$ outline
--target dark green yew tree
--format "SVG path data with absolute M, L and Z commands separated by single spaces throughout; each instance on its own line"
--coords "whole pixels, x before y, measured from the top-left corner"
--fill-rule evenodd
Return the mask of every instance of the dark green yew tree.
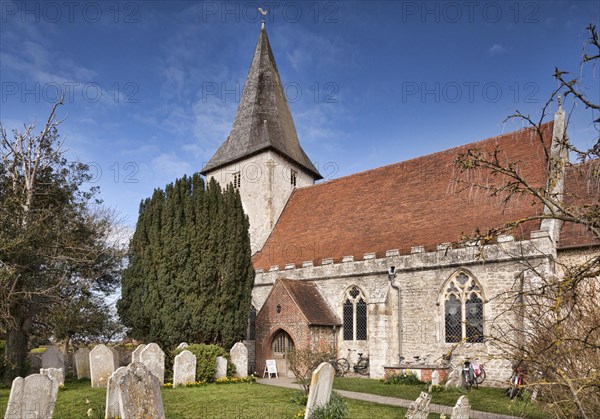
M 165 347 L 174 346 L 183 341 L 198 343 L 217 344 L 227 348 L 244 337 L 251 300 L 254 272 L 252 268 L 248 218 L 244 213 L 238 191 L 230 185 L 224 190 L 212 179 L 207 187 L 199 174 L 177 180 L 163 190 L 157 189 L 152 196 L 141 203 L 136 230 L 129 247 L 129 264 L 122 277 L 122 296 L 117 305 L 119 314 L 131 337 L 148 342 L 155 342 Z

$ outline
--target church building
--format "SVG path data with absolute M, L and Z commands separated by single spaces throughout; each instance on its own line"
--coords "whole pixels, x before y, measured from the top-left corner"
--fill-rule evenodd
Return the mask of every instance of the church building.
M 510 235 L 503 235 L 482 248 L 461 238 L 479 229 L 498 228 L 509 222 L 545 212 L 543 205 L 533 205 L 528 197 L 517 197 L 504 206 L 502 199 L 473 188 L 465 190 L 453 181 L 457 175 L 455 160 L 459 154 L 475 148 L 489 153 L 497 149 L 502 162 L 519 162 L 522 175 L 534 186 L 544 186 L 548 178 L 544 150 L 560 153 L 558 144 L 565 134 L 565 114 L 560 108 L 553 121 L 542 125 L 543 141 L 529 128 L 433 154 L 318 183 L 323 178 L 301 146 L 264 25 L 261 30 L 236 116 L 229 136 L 202 170 L 204 176 L 238 188 L 249 220 L 256 278 L 252 296 L 251 325 L 247 343 L 254 351 L 255 372 L 262 373 L 267 359 L 275 359 L 280 375 L 287 372 L 286 352 L 294 347 L 332 348 L 340 358 L 349 356 L 356 362 L 358 352 L 370 358 L 369 376 L 380 377 L 409 363 L 426 380 L 438 358 L 454 348 L 457 357 L 468 356 L 484 361 L 490 381 L 504 382 L 511 374 L 508 363 L 497 356 L 499 349 L 489 344 L 484 337 L 514 319 L 505 313 L 506 303 L 495 297 L 512 288 L 524 269 L 521 259 L 534 260 L 539 273 L 553 273 L 552 258 L 572 258 L 598 251 L 599 244 L 582 230 L 551 219 L 523 224 Z M 592 194 L 566 172 L 556 187 L 568 199 L 570 190 Z M 415 363 L 416 356 L 426 358 L 426 363 Z M 480 181 L 490 181 L 482 172 Z

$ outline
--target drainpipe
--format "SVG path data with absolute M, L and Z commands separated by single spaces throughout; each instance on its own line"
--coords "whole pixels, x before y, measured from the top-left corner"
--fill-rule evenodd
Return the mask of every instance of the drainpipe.
M 401 290 L 399 286 L 395 284 L 396 273 L 395 266 L 391 266 L 388 270 L 388 276 L 390 280 L 390 286 L 397 290 L 398 300 L 398 348 L 399 364 L 403 363 L 402 362 L 402 313 L 401 294 Z

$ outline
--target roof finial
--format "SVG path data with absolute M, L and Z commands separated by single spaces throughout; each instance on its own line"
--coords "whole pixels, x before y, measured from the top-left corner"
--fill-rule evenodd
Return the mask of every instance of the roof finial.
M 263 17 L 261 27 L 261 29 L 264 29 L 265 27 L 265 22 L 266 16 L 268 12 L 268 10 L 263 10 L 260 6 L 258 9 L 260 13 L 261 13 Z
M 558 95 L 558 112 L 562 112 L 563 111 L 562 108 L 562 96 L 560 95 Z

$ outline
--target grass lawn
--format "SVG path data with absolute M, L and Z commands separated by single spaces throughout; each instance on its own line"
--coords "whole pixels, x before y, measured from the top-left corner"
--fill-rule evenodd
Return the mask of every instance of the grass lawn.
M 432 403 L 444 405 L 453 406 L 461 395 L 467 395 L 472 409 L 481 411 L 533 418 L 543 418 L 547 417 L 536 404 L 527 403 L 519 399 L 511 400 L 504 395 L 504 388 L 481 387 L 477 389 L 473 389 L 468 392 L 464 390 L 456 389 L 446 391 L 432 392 Z M 413 400 L 417 398 L 421 391 L 427 389 L 427 384 L 419 385 L 385 384 L 380 380 L 360 378 L 336 378 L 334 382 L 334 389 L 353 391 Z
M 295 417 L 304 407 L 290 401 L 295 394 L 295 390 L 256 384 L 212 384 L 199 387 L 177 388 L 165 388 L 162 392 L 166 417 L 175 419 L 186 418 L 192 419 L 201 418 L 254 418 L 258 419 L 269 418 L 283 419 Z M 102 388 L 91 388 L 89 381 L 67 382 L 64 390 L 59 391 L 54 419 L 104 418 L 104 409 L 106 390 Z M 347 399 L 349 407 L 349 418 L 403 418 L 405 413 L 404 409 Z M 10 389 L 3 387 L 0 391 L 0 417 L 4 417 Z M 88 409 L 92 409 L 91 416 L 87 415 Z

